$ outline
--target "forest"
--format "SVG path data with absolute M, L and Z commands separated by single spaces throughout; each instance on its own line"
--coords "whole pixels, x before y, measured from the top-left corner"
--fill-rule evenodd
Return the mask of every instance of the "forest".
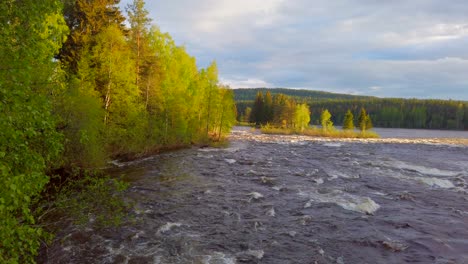
M 324 109 L 328 109 L 332 114 L 332 121 L 338 125 L 342 125 L 346 112 L 350 109 L 354 116 L 358 116 L 361 107 L 366 109 L 373 121 L 374 127 L 399 128 L 441 129 L 446 130 L 468 130 L 468 102 L 464 101 L 444 100 L 430 99 L 432 100 L 369 97 L 365 98 L 352 96 L 344 97 L 338 94 L 330 94 L 322 92 L 308 91 L 288 89 L 281 89 L 281 93 L 291 96 L 297 101 L 308 104 L 311 112 L 311 124 L 316 125 L 320 124 L 320 114 Z M 235 98 L 241 98 L 236 101 L 239 120 L 245 120 L 245 111 L 248 107 L 252 108 L 254 104 L 255 96 L 251 96 L 252 91 L 257 91 L 260 89 L 234 89 Z M 270 89 L 273 95 L 276 89 Z
M 75 171 L 91 170 L 105 166 L 110 159 L 139 157 L 164 149 L 221 140 L 235 122 L 236 112 L 232 90 L 219 85 L 217 66 L 215 62 L 205 69 L 198 69 L 195 58 L 188 54 L 184 47 L 177 45 L 168 33 L 161 32 L 150 20 L 143 0 L 136 0 L 123 11 L 119 9 L 119 0 L 2 0 L 0 5 L 0 179 L 2 187 L 0 194 L 0 263 L 31 263 L 47 233 L 37 221 L 36 212 L 38 203 L 52 178 L 63 178 Z

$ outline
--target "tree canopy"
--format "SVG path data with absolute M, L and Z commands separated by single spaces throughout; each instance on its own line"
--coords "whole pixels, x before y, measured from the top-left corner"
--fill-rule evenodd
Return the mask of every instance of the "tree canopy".
M 46 187 L 53 171 L 62 171 L 65 178 L 68 172 L 101 167 L 109 160 L 115 158 L 131 158 L 149 154 L 164 148 L 221 140 L 235 122 L 236 112 L 232 90 L 218 84 L 218 70 L 215 62 L 205 69 L 198 69 L 195 58 L 188 54 L 184 47 L 177 45 L 168 33 L 162 33 L 156 25 L 151 25 L 142 0 L 135 0 L 127 7 L 130 28 L 126 26 L 125 18 L 119 8 L 119 0 L 29 0 L 19 1 L 8 0 L 0 2 L 0 110 L 0 180 L 3 187 L 0 193 L 0 263 L 33 263 L 45 231 L 36 225 L 32 204 Z

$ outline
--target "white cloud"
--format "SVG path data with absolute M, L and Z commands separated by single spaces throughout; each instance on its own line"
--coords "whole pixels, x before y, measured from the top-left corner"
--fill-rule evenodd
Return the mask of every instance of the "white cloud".
M 225 77 L 224 81 L 233 87 L 262 86 L 299 87 L 314 88 L 331 91 L 345 91 L 362 94 L 397 97 L 432 97 L 468 99 L 468 63 L 468 6 L 465 0 L 452 0 L 448 2 L 437 0 L 398 0 L 386 1 L 364 0 L 215 0 L 161 0 L 146 2 L 155 21 L 163 31 L 169 31 L 177 43 L 185 44 L 189 52 L 196 57 L 201 66 L 216 58 L 220 71 L 220 75 Z
M 256 88 L 269 87 L 273 87 L 273 85 L 263 80 L 259 79 L 252 78 L 242 79 L 243 78 L 229 79 L 221 78 L 220 83 L 226 85 L 230 86 L 232 88 Z

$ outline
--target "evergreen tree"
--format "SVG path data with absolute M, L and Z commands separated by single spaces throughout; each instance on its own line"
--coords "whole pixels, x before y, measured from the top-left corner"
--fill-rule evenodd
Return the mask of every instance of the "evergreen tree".
M 343 125 L 343 129 L 346 130 L 354 130 L 355 127 L 354 122 L 354 117 L 351 111 L 349 110 L 348 110 L 344 118 Z
M 358 120 L 359 126 L 361 131 L 365 131 L 373 128 L 373 124 L 371 118 L 363 107 L 361 110 Z
M 93 45 L 94 37 L 104 29 L 112 25 L 116 26 L 124 33 L 125 27 L 123 23 L 125 19 L 118 6 L 120 0 L 63 0 L 64 4 L 64 14 L 65 20 L 70 30 L 70 33 L 60 51 L 58 58 L 72 73 L 76 73 L 81 56 L 85 50 Z
M 266 124 L 267 123 L 271 123 L 273 120 L 273 99 L 270 91 L 267 91 L 265 95 L 264 101 L 263 118 L 262 123 Z
M 366 129 L 369 130 L 373 128 L 373 124 L 370 116 L 369 113 L 366 117 Z
M 140 84 L 140 79 L 147 77 L 148 69 L 150 63 L 147 59 L 149 49 L 148 34 L 148 30 L 151 20 L 148 16 L 148 12 L 145 8 L 145 2 L 142 0 L 133 0 L 133 3 L 127 6 L 127 10 L 130 26 L 130 42 L 132 47 L 133 55 L 136 65 L 136 86 L 141 90 L 145 100 L 145 106 L 147 106 L 149 101 L 149 94 L 150 84 Z
M 263 93 L 259 91 L 257 94 L 252 110 L 250 123 L 251 122 L 254 123 L 257 125 L 258 125 L 262 124 L 263 118 L 264 106 L 264 102 Z
M 358 118 L 358 122 L 360 130 L 363 131 L 367 130 L 368 118 L 368 116 L 366 110 L 363 108 L 361 108 L 360 114 Z
M 321 115 L 320 120 L 322 127 L 323 130 L 328 131 L 332 129 L 333 129 L 333 123 L 331 120 L 331 116 L 330 112 L 326 109 L 322 111 Z

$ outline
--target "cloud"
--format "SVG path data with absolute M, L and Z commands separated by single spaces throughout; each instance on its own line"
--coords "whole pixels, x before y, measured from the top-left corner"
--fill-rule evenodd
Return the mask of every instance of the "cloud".
M 227 85 L 233 88 L 258 88 L 269 87 L 273 87 L 273 85 L 263 80 L 257 79 L 244 79 L 240 78 L 236 79 L 227 79 L 221 78 L 220 82 L 225 85 Z
M 386 1 L 364 0 L 289 0 L 162 0 L 155 2 L 146 1 L 152 17 L 162 30 L 170 32 L 177 43 L 185 45 L 190 53 L 196 57 L 200 66 L 206 66 L 213 59 L 217 60 L 222 80 L 234 87 L 267 86 L 318 89 L 328 91 L 392 97 L 449 98 L 468 100 L 468 52 L 468 6 L 465 0 L 451 0 L 450 3 L 437 0 L 400 0 Z

